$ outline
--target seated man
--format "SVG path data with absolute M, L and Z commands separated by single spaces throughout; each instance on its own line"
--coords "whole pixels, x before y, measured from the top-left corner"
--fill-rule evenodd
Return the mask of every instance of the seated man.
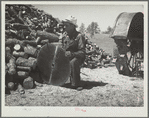
M 63 48 L 64 47 L 66 51 L 65 55 L 68 57 L 69 57 L 71 66 L 71 84 L 73 89 L 81 90 L 84 88 L 79 85 L 80 83 L 80 66 L 84 63 L 85 57 L 85 39 L 84 35 L 83 35 L 79 32 L 76 31 L 77 23 L 76 25 L 77 19 L 75 17 L 71 16 L 70 16 L 67 18 L 63 21 L 62 21 L 65 27 L 65 29 L 64 29 L 66 34 L 67 34 L 63 40 L 62 38 L 63 42 L 62 40 L 63 44 Z

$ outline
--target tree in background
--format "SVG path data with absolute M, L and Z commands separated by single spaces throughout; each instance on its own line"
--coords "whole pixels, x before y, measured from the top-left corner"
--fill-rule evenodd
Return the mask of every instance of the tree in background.
M 79 32 L 84 33 L 85 31 L 85 27 L 84 23 L 81 23 L 81 26 L 79 28 Z
M 87 28 L 87 33 L 88 31 L 91 35 L 92 38 L 94 35 L 94 34 L 99 33 L 100 33 L 100 28 L 98 27 L 98 23 L 96 22 L 92 22 Z
M 112 29 L 109 25 L 107 29 L 107 30 L 102 33 L 107 34 L 108 34 L 112 33 L 113 29 L 113 27 Z

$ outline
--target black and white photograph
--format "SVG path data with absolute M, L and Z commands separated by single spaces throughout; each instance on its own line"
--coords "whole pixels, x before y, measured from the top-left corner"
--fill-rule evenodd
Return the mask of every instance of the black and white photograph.
M 118 117 L 146 117 L 148 112 L 147 96 L 148 90 L 148 34 L 148 2 L 142 1 L 115 2 L 115 1 L 106 2 L 102 1 L 49 1 L 1 1 L 1 18 L 2 23 L 1 28 L 1 84 L 1 96 L 2 116 L 9 117 L 63 117 L 79 117 L 83 116 L 90 117 Z

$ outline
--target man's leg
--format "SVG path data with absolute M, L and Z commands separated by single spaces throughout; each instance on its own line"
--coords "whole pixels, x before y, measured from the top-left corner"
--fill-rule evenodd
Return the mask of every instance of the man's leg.
M 75 87 L 79 86 L 80 80 L 80 67 L 81 63 L 79 59 L 75 58 L 74 58 L 70 61 L 71 67 L 71 84 L 74 88 Z

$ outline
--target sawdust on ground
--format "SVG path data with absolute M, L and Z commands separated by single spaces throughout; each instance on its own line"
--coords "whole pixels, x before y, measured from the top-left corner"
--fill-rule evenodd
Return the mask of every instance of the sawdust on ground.
M 117 70 L 115 66 L 114 67 L 102 68 L 91 69 L 87 68 L 82 68 L 81 71 L 81 83 L 84 87 L 83 91 L 78 91 L 69 87 L 70 85 L 71 84 L 67 83 L 62 87 L 58 86 L 48 85 L 36 83 L 37 84 L 35 88 L 31 89 L 25 90 L 25 94 L 21 95 L 16 91 L 11 91 L 11 95 L 5 95 L 5 106 L 118 106 L 143 107 L 144 105 L 144 79 L 140 77 L 131 77 L 120 75 L 119 75 Z

